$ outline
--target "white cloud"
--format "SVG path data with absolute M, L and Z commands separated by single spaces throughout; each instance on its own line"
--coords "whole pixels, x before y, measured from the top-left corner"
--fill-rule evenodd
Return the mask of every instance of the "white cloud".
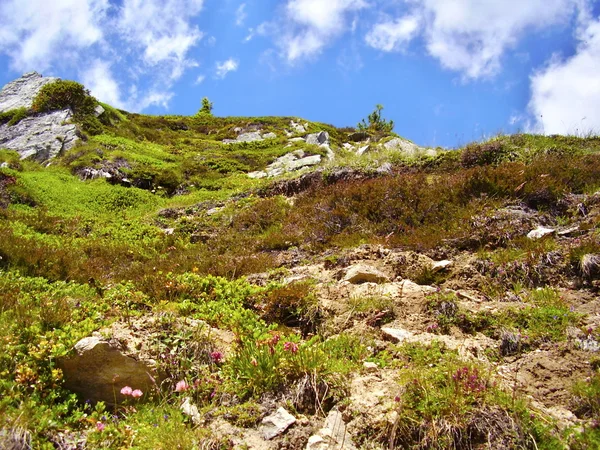
M 230 72 L 236 71 L 239 65 L 237 60 L 231 58 L 225 61 L 216 63 L 216 76 L 219 78 L 223 78 Z
M 148 66 L 155 67 L 159 65 L 164 66 L 169 78 L 174 81 L 179 78 L 186 68 L 194 65 L 193 61 L 187 60 L 187 53 L 203 37 L 203 33 L 195 26 L 190 25 L 191 19 L 199 14 L 203 5 L 203 0 L 124 0 L 117 23 L 119 31 L 124 39 L 142 51 L 142 59 Z
M 205 80 L 205 75 L 199 75 L 194 83 L 195 85 L 199 85 L 200 84 Z
M 420 17 L 415 15 L 408 15 L 398 19 L 381 22 L 375 25 L 371 31 L 365 37 L 367 44 L 374 48 L 388 52 L 401 50 L 416 36 L 419 31 L 420 21 Z
M 387 20 L 375 25 L 368 35 L 367 43 L 376 48 L 387 51 L 402 49 L 406 43 L 419 34 L 423 35 L 428 53 L 439 60 L 443 67 L 462 73 L 465 79 L 473 79 L 492 76 L 500 70 L 501 58 L 507 49 L 514 47 L 526 31 L 540 29 L 556 24 L 567 23 L 577 9 L 582 10 L 586 0 L 452 0 L 409 0 L 410 7 L 403 17 L 394 22 Z M 421 17 L 421 26 L 418 33 L 413 29 L 416 17 Z
M 585 134 L 589 132 L 600 133 L 600 67 L 600 19 L 588 23 L 579 34 L 580 43 L 574 56 L 566 59 L 554 56 L 547 66 L 531 77 L 531 99 L 529 103 L 529 110 L 534 118 L 533 131 L 549 134 Z
M 237 8 L 236 13 L 236 25 L 239 26 L 243 26 L 244 23 L 247 17 L 247 14 L 245 10 L 247 4 L 243 3 Z
M 54 0 L 50 2 L 46 0 L 3 0 L 0 4 L 0 52 L 9 54 L 12 70 L 23 72 L 31 70 L 42 71 L 50 67 L 58 57 L 63 58 L 67 55 L 78 56 L 78 50 L 87 48 L 99 42 L 104 38 L 100 22 L 105 18 L 109 5 L 108 0 Z
M 337 37 L 347 29 L 347 16 L 349 12 L 361 10 L 369 6 L 365 0 L 288 0 L 285 6 L 285 14 L 284 23 L 280 25 L 283 32 L 280 43 L 287 60 L 292 63 L 300 59 L 318 54 L 329 42 Z
M 109 104 L 118 108 L 124 108 L 126 107 L 121 98 L 121 94 L 119 86 L 112 74 L 110 64 L 104 61 L 95 60 L 89 68 L 82 73 L 81 78 L 82 82 L 98 100 Z

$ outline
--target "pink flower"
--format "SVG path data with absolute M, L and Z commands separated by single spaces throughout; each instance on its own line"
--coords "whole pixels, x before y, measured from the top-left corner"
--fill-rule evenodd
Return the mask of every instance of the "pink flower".
M 215 351 L 210 353 L 210 356 L 213 361 L 213 362 L 217 363 L 217 364 L 222 362 L 224 357 L 223 353 L 219 351 Z
M 97 422 L 96 425 L 96 427 L 97 431 L 101 432 L 105 429 L 106 425 L 105 424 L 101 422 Z
M 131 395 L 133 391 L 131 387 L 130 386 L 126 386 L 121 389 L 120 393 L 124 395 Z
M 176 392 L 181 392 L 185 391 L 189 389 L 189 385 L 188 384 L 185 380 L 180 380 L 182 381 L 177 382 L 175 389 Z
M 288 351 L 292 353 L 296 353 L 297 352 L 299 348 L 297 344 L 292 342 L 285 342 L 284 345 L 284 350 Z
M 131 396 L 134 398 L 138 398 L 142 396 L 143 394 L 143 392 L 141 390 L 138 389 L 134 390 L 133 391 L 131 394 Z

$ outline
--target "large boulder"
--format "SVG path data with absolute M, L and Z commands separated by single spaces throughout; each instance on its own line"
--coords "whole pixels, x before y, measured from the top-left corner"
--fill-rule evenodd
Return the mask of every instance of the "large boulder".
M 383 144 L 385 148 L 390 151 L 396 151 L 404 154 L 409 157 L 413 157 L 421 155 L 434 156 L 438 153 L 432 149 L 427 149 L 419 146 L 405 139 L 401 138 L 393 138 Z
M 84 398 L 93 401 L 103 401 L 110 404 L 121 403 L 129 398 L 121 393 L 121 389 L 126 386 L 141 390 L 144 394 L 150 391 L 156 384 L 154 369 L 150 364 L 137 360 L 123 353 L 119 347 L 111 341 L 107 341 L 98 337 L 88 337 L 79 341 L 74 347 L 75 355 L 59 360 L 59 366 L 64 374 L 66 388 L 79 394 Z
M 33 100 L 44 85 L 59 80 L 58 78 L 48 77 L 44 77 L 36 72 L 30 72 L 15 80 L 5 85 L 0 91 L 0 112 L 3 112 L 19 108 L 31 108 Z
M 54 158 L 63 151 L 71 149 L 78 140 L 76 126 L 68 122 L 72 115 L 71 111 L 67 109 L 42 114 L 25 118 L 16 124 L 11 126 L 7 124 L 0 125 L 0 147 L 17 151 L 22 159 L 30 157 L 37 160 L 42 161 Z
M 72 116 L 71 109 L 65 109 L 28 117 L 13 125 L 0 125 L 0 148 L 5 148 L 17 151 L 22 159 L 30 157 L 40 161 L 44 161 L 55 157 L 65 150 L 72 148 L 78 140 L 76 125 L 69 123 Z M 31 72 L 5 85 L 0 92 L 0 113 L 19 108 L 31 108 L 33 101 L 43 86 L 58 80 L 58 78 L 44 77 L 35 72 Z

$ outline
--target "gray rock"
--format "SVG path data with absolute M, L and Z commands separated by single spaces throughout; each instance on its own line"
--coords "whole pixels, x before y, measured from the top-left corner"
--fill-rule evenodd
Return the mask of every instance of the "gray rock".
M 384 144 L 384 146 L 387 150 L 394 151 L 398 151 L 410 157 L 414 157 L 420 155 L 433 156 L 438 155 L 436 151 L 432 149 L 427 149 L 419 146 L 405 139 L 401 138 L 394 138 Z
M 97 105 L 95 108 L 94 112 L 96 117 L 98 117 L 104 113 L 105 112 L 105 108 L 101 105 Z
M 74 347 L 76 353 L 74 356 L 60 359 L 58 363 L 64 374 L 66 388 L 81 395 L 86 399 L 94 401 L 103 401 L 110 404 L 120 403 L 130 398 L 120 393 L 122 387 L 129 386 L 133 389 L 141 389 L 145 396 L 156 384 L 152 375 L 153 367 L 126 355 L 114 344 L 98 337 L 88 337 L 79 341 Z
M 296 137 L 288 139 L 288 142 L 292 143 L 293 142 L 303 142 L 306 140 L 302 137 Z
M 388 162 L 386 162 L 377 168 L 376 171 L 378 174 L 382 174 L 382 175 L 386 174 L 390 174 L 392 171 L 392 164 Z
M 4 162 L 0 164 L 0 168 L 8 168 L 9 166 L 8 162 Z
M 262 136 L 263 139 L 273 139 L 277 138 L 277 135 L 275 133 L 271 132 L 270 132 L 263 135 Z
M 265 440 L 270 440 L 286 431 L 290 426 L 296 422 L 295 417 L 288 412 L 285 408 L 281 407 L 274 413 L 264 418 L 261 423 L 260 430 Z
M 72 116 L 71 110 L 57 111 L 25 118 L 13 126 L 8 126 L 8 124 L 0 125 L 0 147 L 17 151 L 22 159 L 30 157 L 40 161 L 52 159 L 63 151 L 71 149 L 79 139 L 76 133 L 76 125 L 67 122 Z
M 292 120 L 290 122 L 290 126 L 295 133 L 305 133 L 306 131 L 306 130 L 305 126 L 304 126 L 299 123 L 297 123 Z
M 10 110 L 24 107 L 31 108 L 33 100 L 44 85 L 59 80 L 59 78 L 47 77 L 42 77 L 38 72 L 30 72 L 15 80 L 5 85 L 0 92 L 0 112 L 4 112 Z
M 306 143 L 314 145 L 320 145 L 325 144 L 329 145 L 329 135 L 326 131 L 321 131 L 321 132 L 310 134 L 306 137 Z
M 262 171 L 255 171 L 247 173 L 249 174 L 246 175 L 251 178 L 256 179 L 266 178 L 268 175 L 266 172 Z
M 349 268 L 342 280 L 355 284 L 370 282 L 375 283 L 390 282 L 389 277 L 376 268 L 365 263 L 357 263 Z
M 247 142 L 262 141 L 263 139 L 260 133 L 261 132 L 256 131 L 254 132 L 243 133 L 238 136 L 236 140 L 238 142 Z
M 306 450 L 356 450 L 356 447 L 351 437 L 347 432 L 346 425 L 343 420 L 342 415 L 337 408 L 333 408 L 329 413 L 322 428 L 315 434 L 309 438 L 306 448 Z
M 537 240 L 549 235 L 555 234 L 555 230 L 541 226 L 531 231 L 527 234 L 527 238 L 531 239 L 532 240 Z
M 321 161 L 321 155 L 314 155 L 291 161 L 287 166 L 288 170 L 292 171 L 300 169 L 304 167 L 318 165 Z

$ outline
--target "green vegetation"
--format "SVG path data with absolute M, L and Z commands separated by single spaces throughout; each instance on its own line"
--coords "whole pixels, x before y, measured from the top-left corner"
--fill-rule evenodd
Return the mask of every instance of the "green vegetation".
M 567 335 L 574 330 L 590 340 L 597 339 L 597 329 L 584 329 L 583 318 L 554 286 L 578 285 L 596 290 L 600 250 L 595 192 L 600 185 L 600 139 L 524 135 L 502 136 L 458 150 L 408 156 L 381 149 L 360 157 L 340 149 L 355 131 L 309 122 L 306 133 L 327 131 L 337 158 L 322 171 L 300 179 L 291 173 L 275 180 L 248 178 L 247 171 L 262 170 L 276 158 L 298 149 L 310 154 L 326 151 L 302 142 L 288 142 L 290 117 L 215 117 L 207 97 L 194 117 L 129 114 L 101 103 L 105 112 L 96 118 L 97 101 L 77 82 L 56 82 L 43 88 L 31 111 L 17 110 L 0 115 L 0 122 L 12 125 L 31 113 L 70 107 L 86 139 L 47 166 L 18 158 L 18 153 L 0 150 L 0 234 L 0 447 L 8 437 L 41 449 L 58 447 L 60 439 L 85 440 L 87 448 L 228 449 L 231 444 L 211 431 L 208 424 L 217 417 L 239 427 L 255 427 L 265 415 L 265 404 L 284 403 L 296 414 L 309 415 L 313 427 L 335 405 L 346 406 L 353 377 L 396 377 L 397 397 L 384 398 L 393 417 L 356 439 L 366 446 L 373 442 L 392 448 L 473 448 L 491 443 L 497 448 L 591 448 L 600 441 L 592 421 L 598 414 L 597 362 L 589 383 L 574 385 L 573 409 L 586 427 L 559 433 L 545 414 L 532 411 L 516 392 L 508 392 L 485 364 L 466 361 L 440 343 L 395 345 L 382 341 L 381 325 L 406 320 L 407 309 L 421 307 L 415 327 L 441 338 L 482 334 L 498 343 L 487 355 L 503 364 L 556 344 L 572 345 Z M 105 403 L 88 404 L 66 389 L 60 362 L 78 340 L 98 331 L 109 338 L 116 323 L 141 332 L 153 344 L 143 350 L 157 363 L 160 380 L 144 397 L 116 406 Z M 468 267 L 436 271 L 427 266 L 398 261 L 395 282 L 406 279 L 440 288 L 420 305 L 408 305 L 380 292 L 335 297 L 342 271 L 354 261 L 346 252 L 360 244 L 381 245 L 390 249 L 425 253 L 436 260 L 472 254 Z M 382 118 L 380 104 L 357 128 L 384 142 L 392 136 L 393 122 Z M 481 292 L 485 302 L 511 302 L 492 310 L 470 311 L 457 293 L 463 283 Z M 557 235 L 534 241 L 523 236 L 537 220 L 565 228 L 577 223 L 577 234 Z M 275 139 L 224 144 L 223 140 L 257 130 L 276 133 Z M 202 423 L 194 425 L 178 408 L 186 397 L 198 407 Z M 309 274 L 322 262 L 331 275 L 331 286 L 316 285 Z M 500 212 L 518 204 L 521 214 L 504 219 Z M 311 264 L 315 265 L 300 274 L 292 269 Z M 375 170 L 390 161 L 390 172 Z

